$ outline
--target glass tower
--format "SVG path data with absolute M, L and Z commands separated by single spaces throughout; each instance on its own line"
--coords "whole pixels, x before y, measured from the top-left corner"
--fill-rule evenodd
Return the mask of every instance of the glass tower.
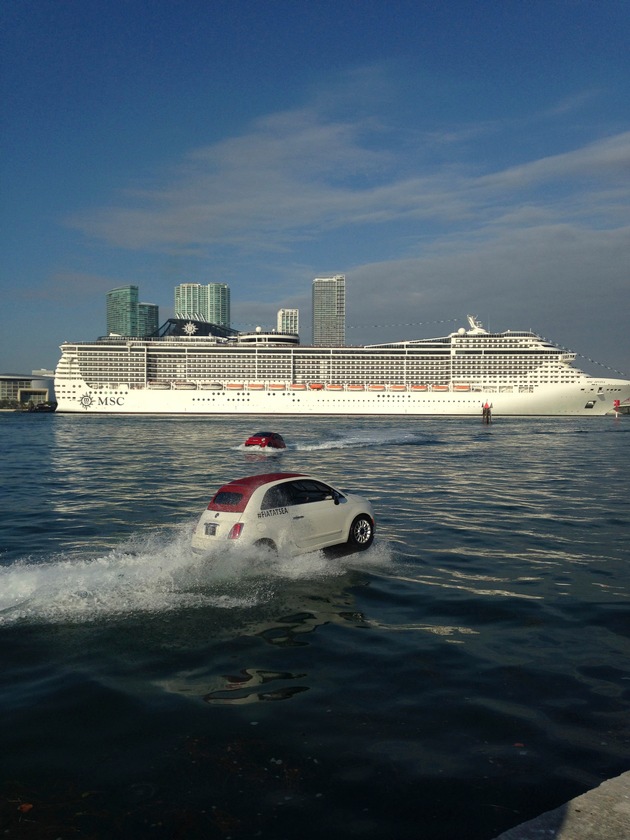
M 175 317 L 183 319 L 188 318 L 202 321 L 207 320 L 207 289 L 198 283 L 183 283 L 175 287 Z
M 333 275 L 335 276 L 317 278 L 313 279 L 312 296 L 313 346 L 343 346 L 345 342 L 345 275 Z
M 230 290 L 228 284 L 215 283 L 211 283 L 207 285 L 208 295 L 208 321 L 215 324 L 225 327 L 230 327 Z
M 175 287 L 175 314 L 176 318 L 204 321 L 227 327 L 230 327 L 230 289 L 226 284 L 212 283 L 205 286 L 198 283 L 183 283 Z
M 159 309 L 158 305 L 149 303 L 138 303 L 138 335 L 144 337 L 153 335 L 157 333 L 159 326 Z
M 139 289 L 135 284 L 111 289 L 107 294 L 107 333 L 124 336 L 138 336 L 138 311 Z
M 143 337 L 155 334 L 159 327 L 159 308 L 156 304 L 146 303 L 139 303 L 139 288 L 134 285 L 129 285 L 110 290 L 106 295 L 107 306 L 107 335 L 117 335 L 133 337 Z

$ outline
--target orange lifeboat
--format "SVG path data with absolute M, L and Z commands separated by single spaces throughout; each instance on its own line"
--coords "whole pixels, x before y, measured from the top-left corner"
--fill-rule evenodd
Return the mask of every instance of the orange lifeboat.
M 323 390 L 324 387 L 322 383 L 310 383 L 309 386 L 310 390 L 317 390 L 315 391 Z
M 349 391 L 364 391 L 366 387 L 362 384 L 350 384 L 347 386 Z
M 342 391 L 343 389 L 343 385 L 339 384 L 327 384 L 326 386 L 326 390 L 333 391 Z
M 306 385 L 303 383 L 292 383 L 290 386 L 291 390 L 297 391 L 301 391 L 306 390 Z
M 395 384 L 390 386 L 390 390 L 392 391 L 399 392 L 408 390 L 406 385 Z
M 424 392 L 428 390 L 428 385 L 424 384 L 413 384 L 415 385 L 411 385 L 411 390 L 414 392 Z
M 227 390 L 238 391 L 243 390 L 245 386 L 241 383 L 227 383 L 226 386 L 225 386 Z
M 272 390 L 285 390 L 287 386 L 283 383 L 270 383 L 269 385 L 269 389 Z
M 434 384 L 431 386 L 433 391 L 445 392 L 449 391 L 449 386 L 447 385 Z
M 380 384 L 371 384 L 367 387 L 369 391 L 383 391 L 385 390 L 385 386 Z

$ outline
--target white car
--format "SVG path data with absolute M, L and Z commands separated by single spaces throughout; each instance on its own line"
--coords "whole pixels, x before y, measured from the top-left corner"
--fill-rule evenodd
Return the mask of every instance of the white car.
M 374 515 L 371 503 L 362 497 L 340 491 L 313 476 L 296 473 L 272 473 L 241 478 L 224 485 L 218 490 L 199 519 L 192 536 L 192 548 L 197 553 L 205 553 L 222 544 L 235 542 L 241 545 L 265 546 L 272 550 L 296 554 L 342 544 L 347 544 L 356 550 L 365 550 L 373 543 L 375 529 Z

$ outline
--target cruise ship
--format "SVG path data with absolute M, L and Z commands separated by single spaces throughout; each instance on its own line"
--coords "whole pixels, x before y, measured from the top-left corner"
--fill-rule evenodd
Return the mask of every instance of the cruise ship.
M 630 380 L 591 377 L 574 366 L 575 354 L 558 347 L 530 331 L 489 332 L 474 316 L 468 316 L 468 325 L 444 337 L 360 346 L 322 347 L 300 345 L 298 335 L 263 331 L 239 332 L 202 321 L 170 318 L 154 338 L 107 336 L 91 342 L 65 342 L 61 347 L 62 355 L 55 371 L 57 413 L 184 415 L 479 415 L 486 404 L 495 416 L 605 415 L 630 400 Z

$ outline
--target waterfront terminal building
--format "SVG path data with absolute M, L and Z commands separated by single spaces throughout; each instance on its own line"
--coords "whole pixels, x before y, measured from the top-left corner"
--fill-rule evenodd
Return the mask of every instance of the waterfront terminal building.
M 54 383 L 54 372 L 47 370 L 35 370 L 30 376 L 17 374 L 0 374 L 0 410 L 25 410 L 32 406 L 43 404 L 49 404 L 55 402 Z

